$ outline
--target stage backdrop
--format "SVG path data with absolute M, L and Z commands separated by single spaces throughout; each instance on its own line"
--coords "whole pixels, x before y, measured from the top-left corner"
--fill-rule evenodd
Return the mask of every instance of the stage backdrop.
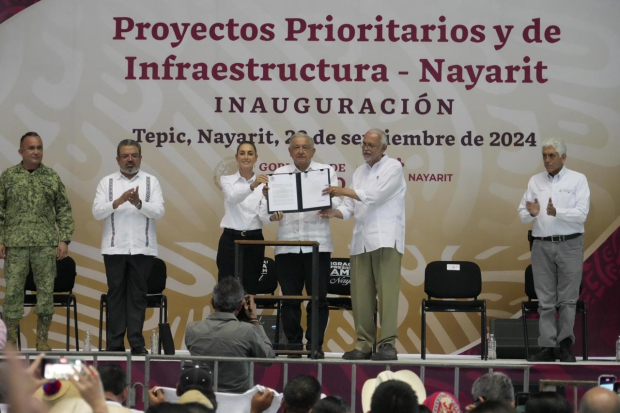
M 420 307 L 426 263 L 436 260 L 471 260 L 481 265 L 489 318 L 517 318 L 524 298 L 523 273 L 530 260 L 526 226 L 518 220 L 517 207 L 531 175 L 543 171 L 540 142 L 555 135 L 567 141 L 567 167 L 587 174 L 591 192 L 591 207 L 585 230 L 586 259 L 618 228 L 619 166 L 620 3 L 616 1 L 400 1 L 380 2 L 358 1 L 140 1 L 45 0 L 38 2 L 2 1 L 0 32 L 0 169 L 19 163 L 19 136 L 32 129 L 41 135 L 45 146 L 44 163 L 57 171 L 67 186 L 77 225 L 69 253 L 78 263 L 77 287 L 81 340 L 88 328 L 96 337 L 100 293 L 107 290 L 100 248 L 102 225 L 90 215 L 96 186 L 103 176 L 118 170 L 114 155 L 119 140 L 133 137 L 142 143 L 144 170 L 159 177 L 166 202 L 166 216 L 157 223 L 160 256 L 168 264 L 169 317 L 177 349 L 182 347 L 186 323 L 207 317 L 217 272 L 215 259 L 224 207 L 218 177 L 235 172 L 234 151 L 239 142 L 251 138 L 258 146 L 257 174 L 290 162 L 286 141 L 293 133 L 304 130 L 316 140 L 316 161 L 334 165 L 341 185 L 349 185 L 354 170 L 363 163 L 360 146 L 362 134 L 370 128 L 383 128 L 389 135 L 388 155 L 400 159 L 407 182 L 406 252 L 403 258 L 397 350 L 402 353 L 420 353 Z M 617 247 L 605 269 L 589 272 L 585 292 L 590 300 L 591 323 L 604 319 L 605 329 L 590 328 L 599 339 L 590 342 L 592 355 L 611 355 L 619 323 L 617 311 L 600 311 L 618 298 L 606 293 L 618 285 Z M 428 352 L 445 354 L 465 352 L 479 342 L 479 316 L 462 314 L 429 316 Z M 325 351 L 352 349 L 355 337 L 351 313 L 331 312 Z M 348 257 L 353 222 L 331 222 L 336 257 Z M 64 345 L 64 318 L 58 310 L 51 335 L 55 348 Z M 33 347 L 34 315 L 28 315 L 22 330 L 25 345 Z M 149 310 L 144 333 L 156 327 L 158 315 Z M 275 239 L 276 224 L 265 227 L 265 239 Z

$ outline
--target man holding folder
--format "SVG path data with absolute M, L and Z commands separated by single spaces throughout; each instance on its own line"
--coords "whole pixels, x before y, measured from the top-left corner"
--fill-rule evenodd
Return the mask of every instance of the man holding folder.
M 405 228 L 405 200 L 406 184 L 400 162 L 387 156 L 385 152 L 387 148 L 387 137 L 383 131 L 378 129 L 371 129 L 364 136 L 362 147 L 363 156 L 366 162 L 354 172 L 351 188 L 332 187 L 326 188 L 322 193 L 334 196 L 344 196 L 344 200 L 340 208 L 321 211 L 320 215 L 324 218 L 336 217 L 345 220 L 355 215 L 355 223 L 351 247 L 351 296 L 357 340 L 355 349 L 344 354 L 343 358 L 347 360 L 371 359 L 376 360 L 397 360 L 397 353 L 394 346 L 397 335 L 397 319 L 400 284 L 401 261 L 404 250 Z M 377 352 L 372 355 L 372 348 L 376 335 L 373 317 L 375 297 L 378 297 L 381 329 Z
M 330 263 L 333 246 L 329 222 L 320 218 L 316 211 L 285 213 L 279 224 L 277 241 L 319 241 L 319 280 L 318 337 L 311 337 L 311 302 L 307 306 L 307 329 L 306 333 L 307 349 L 311 348 L 311 342 L 316 339 L 319 348 L 318 357 L 325 358 L 321 349 L 328 320 L 329 312 L 325 297 L 330 268 Z M 312 295 L 312 247 L 278 246 L 275 250 L 275 259 L 277 267 L 278 279 L 283 295 L 302 295 L 304 284 L 308 295 Z M 311 161 L 316 151 L 313 140 L 305 133 L 299 132 L 290 139 L 289 152 L 294 163 L 276 169 L 273 174 L 282 174 L 315 171 L 322 169 L 328 169 L 331 183 L 337 182 L 337 175 L 331 166 Z M 284 332 L 287 338 L 289 350 L 303 350 L 303 330 L 301 326 L 301 308 L 299 302 L 285 300 L 282 305 L 282 320 Z M 263 202 L 261 216 L 268 216 L 265 206 Z M 339 198 L 334 198 L 332 206 L 340 206 Z M 290 358 L 301 357 L 298 355 L 289 355 Z

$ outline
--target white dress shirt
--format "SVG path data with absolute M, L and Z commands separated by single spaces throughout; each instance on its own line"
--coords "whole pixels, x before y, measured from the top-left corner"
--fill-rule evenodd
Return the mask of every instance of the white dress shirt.
M 354 173 L 351 187 L 356 193 L 361 201 L 345 196 L 343 204 L 338 208 L 342 213 L 344 221 L 355 215 L 355 220 L 350 255 L 356 255 L 366 252 L 371 252 L 380 248 L 396 248 L 399 253 L 404 254 L 405 224 L 405 202 L 406 184 L 401 163 L 385 155 L 372 167 L 366 163 L 357 168 Z
M 259 210 L 261 202 L 263 198 L 262 191 L 264 184 L 261 184 L 252 191 L 250 186 L 256 179 L 255 173 L 250 180 L 244 179 L 239 172 L 233 175 L 221 176 L 220 181 L 225 201 L 225 214 L 220 225 L 221 228 L 228 228 L 240 231 L 262 229 L 263 223 L 259 217 Z
M 522 222 L 527 224 L 534 221 L 532 235 L 536 237 L 546 237 L 556 235 L 568 235 L 576 233 L 584 233 L 584 223 L 589 212 L 590 196 L 590 191 L 585 175 L 568 169 L 564 166 L 554 177 L 545 172 L 534 175 L 530 180 L 526 191 L 519 206 L 518 211 Z M 537 198 L 540 205 L 539 214 L 534 218 L 526 209 L 526 201 L 533 202 Z M 547 214 L 547 207 L 550 197 L 556 210 L 556 217 Z
M 120 171 L 104 177 L 98 185 L 96 195 L 92 209 L 93 216 L 97 220 L 105 220 L 102 238 L 102 254 L 116 255 L 120 254 L 133 255 L 139 254 L 157 256 L 157 242 L 155 221 L 163 216 L 165 212 L 163 195 L 157 178 L 140 170 L 130 181 Z M 121 205 L 117 209 L 113 209 L 113 202 L 126 191 L 139 186 L 139 194 L 142 205 L 140 211 L 128 201 Z
M 333 244 L 331 233 L 329 220 L 319 217 L 318 210 L 296 213 L 283 213 L 283 219 L 279 221 L 277 240 L 282 241 L 319 241 L 319 252 L 333 252 Z M 334 186 L 338 185 L 337 175 L 331 166 L 312 161 L 306 171 L 312 171 L 322 169 L 329 169 L 330 175 L 330 184 Z M 275 255 L 289 253 L 312 253 L 312 247 L 285 246 L 277 246 L 275 249 Z M 289 164 L 281 167 L 275 170 L 273 174 L 286 173 L 291 173 L 302 172 L 293 164 Z M 265 222 L 271 217 L 267 212 L 267 207 L 266 202 L 261 204 L 261 209 L 260 218 Z M 337 196 L 332 199 L 332 207 L 334 208 L 340 205 L 341 201 Z

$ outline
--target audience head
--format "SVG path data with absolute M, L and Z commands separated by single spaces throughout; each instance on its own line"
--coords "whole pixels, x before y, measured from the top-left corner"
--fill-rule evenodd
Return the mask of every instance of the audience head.
M 458 401 L 453 395 L 447 392 L 436 392 L 429 396 L 424 400 L 423 405 L 427 407 L 431 413 L 461 413 Z
M 585 393 L 581 400 L 580 413 L 620 413 L 620 400 L 617 393 L 602 387 L 594 387 Z
M 363 412 L 371 411 L 374 395 L 381 384 L 393 381 L 398 381 L 403 383 L 409 387 L 416 399 L 416 408 L 415 413 L 417 410 L 418 400 L 424 400 L 426 397 L 426 391 L 422 382 L 418 376 L 414 372 L 407 370 L 401 370 L 396 372 L 392 371 L 383 371 L 376 378 L 368 379 L 364 384 L 361 395 Z M 402 394 L 403 397 L 409 397 L 410 393 L 406 391 L 406 394 Z M 390 387 L 388 385 L 388 389 L 383 391 L 389 392 Z M 395 396 L 400 396 L 400 393 L 396 393 Z M 387 393 L 384 397 L 390 397 Z M 388 410 L 382 410 L 387 412 Z
M 398 380 L 388 380 L 378 385 L 373 393 L 370 405 L 370 413 L 418 413 L 419 409 L 418 400 L 415 392 L 408 383 Z
M 510 403 L 514 403 L 514 391 L 512 383 L 509 377 L 502 373 L 495 372 L 491 373 L 488 373 L 478 378 L 474 383 L 472 387 L 472 394 L 474 401 L 484 402 L 491 401 L 500 401 Z
M 505 401 L 495 400 L 490 400 L 480 404 L 477 407 L 470 411 L 472 413 L 515 413 L 515 408 L 509 403 Z
M 128 390 L 125 370 L 120 365 L 112 363 L 104 364 L 97 367 L 103 386 L 104 392 L 110 393 L 107 397 L 113 395 L 117 402 L 123 403 L 126 399 Z
M 35 392 L 34 397 L 43 401 L 46 406 L 51 407 L 63 400 L 77 398 L 81 398 L 79 391 L 69 380 L 54 380 L 44 385 Z
M 84 399 L 80 398 L 70 398 L 66 399 L 62 399 L 50 408 L 48 413 L 92 413 L 93 411 L 92 407 Z M 113 405 L 107 405 L 108 413 L 127 413 L 130 411 L 123 406 Z
M 197 390 L 202 392 L 205 394 L 209 392 L 213 392 L 213 384 L 212 373 L 209 367 L 201 365 L 194 365 L 190 364 L 183 366 L 183 369 L 177 385 L 177 395 L 180 396 L 190 390 Z
M 541 392 L 530 396 L 526 404 L 525 409 L 526 413 L 571 413 L 572 411 L 571 407 L 566 398 L 555 392 Z
M 194 405 L 200 405 L 207 409 L 208 413 L 213 413 L 217 410 L 217 405 L 215 402 L 215 397 L 214 393 L 211 393 L 211 398 L 206 395 L 199 390 L 188 390 L 179 398 L 178 403 L 183 405 L 194 406 L 194 410 L 200 409 Z
M 313 376 L 307 375 L 300 375 L 288 382 L 283 391 L 282 408 L 282 412 L 293 413 L 308 413 L 320 399 L 321 393 L 321 385 Z
M 320 400 L 316 403 L 312 409 L 312 413 L 349 413 L 350 411 L 349 407 L 342 398 L 335 396 L 329 396 Z
M 245 299 L 245 294 L 242 284 L 235 278 L 231 276 L 222 279 L 214 288 L 212 298 L 212 305 L 217 312 L 235 313 L 239 311 L 242 305 L 242 301 Z

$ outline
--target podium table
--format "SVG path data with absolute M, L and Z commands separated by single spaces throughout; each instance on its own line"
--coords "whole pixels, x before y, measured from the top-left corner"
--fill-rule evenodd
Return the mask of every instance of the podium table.
M 311 318 L 311 337 L 318 337 L 318 304 L 319 282 L 319 242 L 315 241 L 273 241 L 267 240 L 263 241 L 259 240 L 235 240 L 235 276 L 243 283 L 243 247 L 249 245 L 278 246 L 303 246 L 312 247 L 312 295 L 308 296 L 269 296 L 263 298 L 271 300 L 287 300 L 312 301 Z M 276 351 L 276 354 L 309 354 L 312 359 L 317 359 L 318 351 L 318 340 L 312 340 L 310 351 Z M 261 299 L 260 296 L 255 298 Z

